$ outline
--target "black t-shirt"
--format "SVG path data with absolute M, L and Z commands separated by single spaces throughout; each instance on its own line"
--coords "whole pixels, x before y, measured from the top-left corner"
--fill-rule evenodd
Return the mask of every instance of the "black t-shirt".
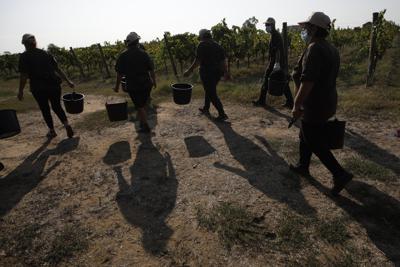
M 338 75 L 340 63 L 340 57 L 336 48 L 325 40 L 320 40 L 311 44 L 310 44 L 300 60 L 294 72 L 293 77 L 297 85 L 304 81 L 314 82 L 314 85 L 309 95 L 304 103 L 304 120 L 307 122 L 323 122 L 335 115 L 337 107 L 337 102 L 336 79 Z
M 49 54 L 45 51 L 40 49 L 35 48 L 24 52 L 20 55 L 18 68 L 20 73 L 24 73 L 27 74 L 30 81 L 30 87 L 32 91 L 37 90 L 48 87 L 59 86 L 61 82 L 60 78 L 55 72 L 58 68 L 57 62 L 53 56 Z
M 196 57 L 200 62 L 200 74 L 206 75 L 210 74 L 222 76 L 223 72 L 222 63 L 225 59 L 225 52 L 223 48 L 219 44 L 212 40 L 208 40 L 200 42 L 196 50 Z
M 149 71 L 154 70 L 154 66 L 153 62 L 149 56 L 144 50 L 137 47 L 131 47 L 121 53 L 117 60 L 115 68 L 116 72 L 120 74 L 126 76 L 126 82 L 128 90 L 132 91 L 132 90 L 148 88 L 150 86 L 151 89 L 151 79 L 149 75 Z

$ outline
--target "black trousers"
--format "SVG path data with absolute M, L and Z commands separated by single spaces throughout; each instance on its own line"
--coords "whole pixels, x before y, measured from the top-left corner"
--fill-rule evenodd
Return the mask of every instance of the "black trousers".
M 61 105 L 61 87 L 57 87 L 45 88 L 41 88 L 38 90 L 32 90 L 32 94 L 38 104 L 41 111 L 44 119 L 49 129 L 53 129 L 54 125 L 53 120 L 51 114 L 49 101 L 52 109 L 59 119 L 63 123 L 67 121 L 66 115 Z
M 268 79 L 271 73 L 272 72 L 268 72 L 265 74 L 264 81 L 261 87 L 260 96 L 258 102 L 265 104 L 267 100 L 268 84 Z M 286 103 L 292 105 L 294 102 L 292 94 L 290 88 L 289 84 L 287 84 L 283 92 L 286 98 Z
M 213 105 L 217 110 L 220 116 L 225 114 L 223 106 L 217 94 L 217 85 L 220 79 L 220 75 L 201 75 L 201 78 L 205 92 L 204 109 L 209 111 L 210 105 L 211 102 Z
M 300 158 L 299 162 L 303 167 L 307 168 L 309 167 L 312 154 L 313 153 L 317 156 L 326 168 L 331 172 L 334 177 L 340 177 L 344 175 L 345 171 L 339 163 L 331 152 L 328 146 L 327 142 L 325 138 L 325 123 L 310 123 L 302 121 L 301 123 L 300 136 L 300 145 L 299 149 L 300 153 Z

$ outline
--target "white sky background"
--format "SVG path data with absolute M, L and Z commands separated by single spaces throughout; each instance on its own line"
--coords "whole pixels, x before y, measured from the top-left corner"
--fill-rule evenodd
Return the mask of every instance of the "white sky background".
M 276 19 L 278 27 L 285 21 L 292 25 L 307 18 L 314 11 L 323 11 L 331 17 L 337 19 L 337 25 L 341 27 L 349 27 L 359 26 L 372 19 L 372 12 L 387 9 L 386 18 L 400 24 L 400 0 L 250 0 L 200 0 L 196 1 L 180 0 L 81 0 L 0 0 L 0 54 L 5 51 L 20 52 L 24 49 L 20 42 L 23 33 L 31 33 L 36 36 L 39 47 L 45 48 L 50 42 L 62 47 L 79 47 L 107 41 L 113 43 L 117 40 L 123 40 L 130 31 L 136 31 L 145 42 L 163 36 L 164 31 L 169 31 L 173 34 L 187 32 L 197 33 L 200 28 L 209 28 L 225 18 L 229 26 L 234 25 L 240 26 L 248 18 L 254 16 L 261 21 L 257 27 L 262 28 L 261 22 L 271 15 Z

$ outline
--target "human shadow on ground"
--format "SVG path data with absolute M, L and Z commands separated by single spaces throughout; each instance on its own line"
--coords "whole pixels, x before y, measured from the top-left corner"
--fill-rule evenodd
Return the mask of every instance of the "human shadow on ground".
M 204 157 L 215 152 L 215 149 L 201 136 L 192 136 L 184 138 L 184 141 L 186 145 L 188 151 L 191 158 L 195 158 Z
M 246 179 L 253 187 L 262 192 L 267 196 L 273 199 L 286 204 L 297 213 L 311 215 L 315 213 L 314 208 L 309 205 L 302 194 L 300 180 L 295 176 L 291 175 L 288 169 L 288 164 L 275 152 L 264 138 L 258 136 L 258 139 L 262 139 L 262 143 L 266 146 L 268 153 L 259 146 L 249 139 L 241 135 L 234 131 L 229 123 L 224 123 L 214 122 L 224 136 L 225 141 L 233 158 L 243 166 L 243 169 L 226 165 L 221 163 L 214 163 L 215 167 L 229 171 Z M 279 172 L 273 170 L 279 167 Z M 268 170 L 266 170 L 265 166 L 268 166 Z
M 345 145 L 358 153 L 367 159 L 392 171 L 400 177 L 400 158 L 393 154 L 380 147 L 376 144 L 372 142 L 365 137 L 347 128 L 345 135 Z M 291 117 L 269 106 L 266 110 L 280 117 L 290 121 Z M 298 127 L 298 125 L 294 125 L 294 126 Z
M 121 141 L 115 143 L 110 146 L 106 154 L 103 159 L 103 162 L 108 165 L 114 165 L 122 163 L 132 158 L 130 146 L 129 142 L 125 141 Z
M 58 166 L 62 163 L 58 160 L 43 173 L 46 163 L 50 156 L 65 154 L 77 148 L 80 139 L 78 137 L 74 138 L 66 139 L 57 144 L 57 148 L 46 150 L 51 141 L 47 140 L 35 151 L 30 155 L 15 169 L 6 176 L 0 180 L 0 217 L 2 217 L 8 213 L 11 209 L 19 203 L 24 196 L 32 190 Z
M 139 227 L 142 231 L 142 243 L 145 250 L 154 255 L 162 254 L 169 239 L 174 232 L 166 223 L 167 218 L 174 208 L 176 201 L 178 184 L 170 155 L 166 152 L 163 156 L 152 141 L 151 134 L 139 134 L 140 145 L 139 145 L 134 163 L 130 168 L 131 179 L 130 184 L 123 175 L 122 166 L 114 166 L 115 173 L 116 171 L 119 188 L 116 199 L 120 211 L 127 222 L 134 226 Z
M 329 189 L 324 186 L 318 181 L 312 177 L 307 178 L 312 185 L 333 201 L 364 228 L 365 228 L 369 237 L 376 247 L 384 253 L 389 260 L 393 262 L 396 266 L 400 266 L 400 202 L 396 199 L 390 196 L 370 185 L 361 181 L 352 181 L 347 187 L 347 191 L 356 201 L 347 198 L 342 196 L 336 197 L 332 197 Z

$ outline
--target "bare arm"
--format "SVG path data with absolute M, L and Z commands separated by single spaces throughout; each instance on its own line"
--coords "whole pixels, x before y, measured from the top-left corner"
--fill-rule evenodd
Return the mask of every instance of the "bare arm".
M 314 85 L 314 82 L 309 81 L 305 81 L 300 84 L 300 87 L 297 91 L 294 103 L 294 106 L 292 111 L 293 117 L 298 118 L 302 115 L 302 109 L 305 99 L 307 98 L 311 91 Z
M 66 81 L 71 88 L 75 87 L 74 86 L 74 84 L 66 75 L 61 69 L 57 67 L 57 69 L 55 70 L 58 75 L 65 81 Z
M 118 72 L 116 75 L 116 81 L 115 86 L 113 90 L 116 92 L 120 91 L 119 90 L 122 78 L 122 74 L 121 76 Z
M 184 74 L 185 77 L 189 75 L 191 73 L 192 73 L 195 68 L 197 68 L 200 64 L 200 63 L 199 59 L 196 58 L 193 62 L 191 66 L 190 65 L 189 69 L 186 70 Z
M 28 79 L 28 75 L 25 73 L 21 73 L 20 76 L 19 87 L 19 91 L 17 96 L 20 101 L 23 100 L 23 92 L 26 85 L 26 83 Z
M 155 88 L 157 87 L 156 76 L 154 70 L 150 70 L 149 72 L 151 80 L 152 80 L 153 86 Z

